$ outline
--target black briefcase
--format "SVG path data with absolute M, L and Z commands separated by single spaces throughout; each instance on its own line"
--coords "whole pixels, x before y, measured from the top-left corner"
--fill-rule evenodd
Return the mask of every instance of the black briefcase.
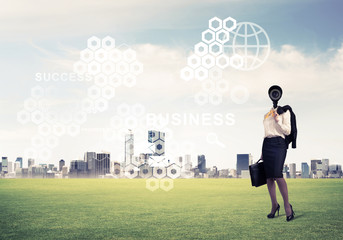
M 258 187 L 263 185 L 266 184 L 266 177 L 264 169 L 263 161 L 260 161 L 263 159 L 259 159 L 256 163 L 249 166 L 250 175 L 251 179 L 252 186 Z

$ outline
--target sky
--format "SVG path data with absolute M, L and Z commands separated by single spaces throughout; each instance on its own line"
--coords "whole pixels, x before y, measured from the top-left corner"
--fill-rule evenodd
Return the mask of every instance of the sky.
M 154 0 L 146 1 L 60 1 L 56 2 L 36 1 L 13 1 L 3 2 L 0 11 L 0 37 L 1 100 L 0 156 L 8 156 L 10 161 L 15 161 L 16 157 L 23 156 L 26 162 L 28 149 L 37 148 L 42 138 L 38 131 L 39 125 L 31 122 L 22 125 L 17 119 L 17 114 L 24 109 L 24 104 L 32 95 L 32 88 L 40 86 L 48 90 L 40 104 L 46 104 L 58 114 L 74 114 L 81 111 L 79 100 L 87 97 L 87 92 L 94 82 L 51 81 L 39 82 L 35 79 L 36 73 L 73 73 L 73 64 L 80 60 L 80 52 L 87 47 L 87 40 L 94 35 L 101 39 L 107 36 L 114 38 L 117 46 L 125 44 L 135 51 L 139 62 L 144 66 L 143 72 L 137 76 L 137 84 L 132 87 L 119 86 L 115 90 L 115 97 L 108 101 L 108 107 L 105 111 L 85 115 L 87 120 L 80 125 L 80 133 L 73 136 L 66 134 L 57 137 L 43 138 L 43 142 L 51 140 L 55 145 L 49 148 L 41 147 L 50 154 L 44 155 L 38 150 L 35 163 L 56 163 L 61 159 L 69 160 L 82 159 L 85 151 L 111 152 L 111 160 L 121 160 L 124 147 L 122 132 L 113 121 L 118 118 L 125 122 L 133 118 L 142 123 L 145 114 L 157 114 L 185 116 L 204 114 L 209 117 L 232 115 L 234 121 L 229 124 L 215 124 L 212 118 L 209 124 L 168 124 L 154 127 L 167 132 L 166 154 L 174 158 L 179 155 L 192 154 L 194 163 L 198 154 L 204 154 L 207 159 L 207 167 L 236 168 L 236 153 L 251 153 L 256 161 L 260 155 L 264 134 L 262 122 L 263 116 L 273 106 L 267 94 L 268 88 L 275 83 L 283 87 L 283 95 L 279 105 L 291 105 L 297 117 L 298 133 L 297 149 L 288 149 L 286 163 L 296 163 L 299 170 L 301 162 L 308 162 L 312 159 L 330 158 L 330 163 L 343 164 L 343 156 L 341 132 L 343 76 L 343 34 L 341 25 L 343 21 L 341 1 L 292 1 L 220 1 L 199 0 L 166 2 Z M 224 69 L 223 78 L 228 84 L 229 90 L 223 94 L 223 100 L 219 105 L 207 104 L 201 106 L 194 101 L 194 97 L 201 89 L 203 83 L 197 80 L 185 81 L 180 78 L 180 70 L 187 65 L 187 58 L 193 53 L 194 45 L 201 41 L 201 33 L 208 28 L 208 21 L 214 17 L 224 19 L 230 16 L 240 22 L 250 22 L 260 25 L 270 38 L 270 53 L 263 65 L 253 71 L 241 71 L 231 68 Z M 147 127 L 143 124 L 137 126 L 135 155 L 146 150 Z M 231 93 L 239 85 L 248 91 L 248 99 L 239 105 L 232 100 Z M 220 144 L 207 142 L 208 133 L 215 133 Z M 124 116 L 119 110 L 128 107 L 132 111 Z M 135 108 L 142 109 L 143 115 L 135 114 Z

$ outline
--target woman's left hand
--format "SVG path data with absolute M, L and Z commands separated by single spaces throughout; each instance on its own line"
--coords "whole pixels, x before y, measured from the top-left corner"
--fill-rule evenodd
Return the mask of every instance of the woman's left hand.
M 275 110 L 273 116 L 276 122 L 279 122 L 279 115 Z

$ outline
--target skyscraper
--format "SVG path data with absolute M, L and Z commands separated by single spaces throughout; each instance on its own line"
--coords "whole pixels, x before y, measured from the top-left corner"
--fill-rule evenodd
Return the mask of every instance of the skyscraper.
M 85 161 L 81 160 L 73 160 L 70 162 L 70 166 L 69 175 L 71 177 L 86 177 L 87 175 L 87 165 Z
M 129 133 L 125 135 L 125 155 L 124 164 L 125 166 L 131 163 L 132 163 L 134 152 L 134 133 L 133 135 L 132 130 L 129 130 Z
M 296 178 L 296 164 L 294 163 L 290 163 L 289 166 L 290 178 Z
M 2 157 L 2 172 L 4 173 L 8 173 L 8 161 L 7 157 Z
M 59 162 L 59 171 L 62 171 L 63 166 L 65 166 L 65 162 L 62 158 Z
M 96 158 L 96 153 L 94 152 L 86 152 L 84 155 L 84 161 L 86 162 L 87 166 L 87 170 L 89 171 L 93 168 L 94 162 Z
M 198 168 L 200 173 L 206 173 L 206 162 L 205 155 L 198 155 Z
M 184 162 L 182 167 L 184 171 L 191 171 L 192 166 L 191 159 L 191 155 L 187 154 L 186 156 L 185 154 Z
M 315 174 L 314 175 L 316 174 L 317 167 L 317 164 L 320 164 L 321 162 L 321 160 L 318 160 L 314 159 L 316 160 L 311 160 L 311 175 Z
M 84 160 L 86 163 L 87 170 L 89 175 L 91 176 L 95 176 L 95 168 L 96 162 L 95 164 L 97 157 L 95 152 L 86 152 L 84 155 Z
M 16 161 L 14 164 L 14 168 L 13 171 L 16 172 L 21 171 L 20 164 L 21 163 Z
M 237 176 L 240 175 L 241 175 L 241 171 L 244 170 L 249 170 L 249 163 L 251 159 L 251 154 L 237 154 L 237 162 L 236 166 L 237 172 Z
M 301 167 L 301 177 L 304 178 L 309 178 L 309 166 L 306 162 L 302 162 Z
M 48 164 L 48 170 L 52 171 L 53 167 L 54 169 L 54 164 Z
M 17 157 L 16 161 L 14 162 L 19 162 L 20 164 L 20 168 L 23 168 L 23 161 L 22 157 Z
M 150 147 L 153 153 L 153 156 L 164 156 L 165 154 L 165 133 L 163 132 L 158 131 L 154 130 L 149 130 L 148 133 L 148 142 L 153 144 Z
M 13 166 L 13 162 L 9 161 L 8 162 L 8 173 L 12 173 L 14 170 Z
M 28 161 L 28 169 L 31 165 L 32 167 L 35 163 L 34 159 L 29 158 Z
M 326 176 L 328 175 L 329 167 L 329 159 L 322 159 L 322 167 L 323 175 Z
M 110 154 L 108 153 L 99 153 L 97 154 L 96 169 L 96 175 L 104 175 L 110 173 Z
M 63 166 L 62 169 L 61 174 L 62 172 L 62 177 L 65 178 L 68 174 L 68 167 L 67 166 Z
M 287 164 L 284 164 L 283 169 L 283 177 L 285 178 L 289 178 L 290 177 L 289 170 L 288 172 L 289 168 Z

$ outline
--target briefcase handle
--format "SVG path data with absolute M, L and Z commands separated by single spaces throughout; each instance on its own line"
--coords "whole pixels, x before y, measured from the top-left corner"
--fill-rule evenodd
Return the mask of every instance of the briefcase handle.
M 260 158 L 256 163 L 256 164 L 260 162 L 262 160 L 263 162 L 263 159 Z

